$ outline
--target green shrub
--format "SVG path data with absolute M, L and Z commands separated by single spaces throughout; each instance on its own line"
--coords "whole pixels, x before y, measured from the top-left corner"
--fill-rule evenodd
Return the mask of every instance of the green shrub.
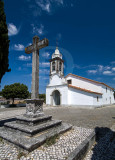
M 0 136 L 0 143 L 4 143 L 3 140 L 2 136 L 1 138 Z
M 56 143 L 56 140 L 59 139 L 59 135 L 57 134 L 47 139 L 45 144 L 46 146 L 50 146 Z
M 23 152 L 19 152 L 17 156 L 17 159 L 19 159 L 23 156 L 26 157 L 26 154 Z

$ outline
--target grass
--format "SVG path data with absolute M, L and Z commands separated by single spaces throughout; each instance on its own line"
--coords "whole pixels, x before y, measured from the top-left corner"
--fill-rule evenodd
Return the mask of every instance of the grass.
M 2 136 L 1 138 L 0 136 L 0 143 L 4 143 L 3 140 Z
M 17 159 L 19 159 L 23 156 L 26 157 L 26 153 L 22 152 L 19 152 L 17 156 Z
M 52 145 L 56 143 L 57 139 L 59 139 L 59 135 L 57 134 L 47 139 L 45 145 L 47 147 Z

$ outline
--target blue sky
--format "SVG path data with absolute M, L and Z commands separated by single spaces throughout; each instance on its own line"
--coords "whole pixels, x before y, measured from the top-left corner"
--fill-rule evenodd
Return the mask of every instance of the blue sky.
M 65 66 L 64 71 L 65 75 L 71 73 L 95 80 L 105 83 L 115 88 L 115 0 L 49 0 L 18 0 L 20 1 L 12 0 L 4 0 L 5 6 L 5 10 L 7 22 L 9 33 L 10 44 L 9 53 L 9 63 L 11 70 L 11 72 L 5 74 L 1 82 L 1 86 L 0 91 L 5 85 L 10 84 L 17 82 L 23 83 L 27 85 L 31 92 L 31 72 L 32 54 L 27 55 L 24 51 L 25 47 L 32 43 L 32 37 L 37 34 L 41 39 L 45 38 L 45 37 L 49 39 L 49 46 L 45 48 L 40 50 L 40 93 L 45 93 L 45 88 L 49 81 L 49 72 L 50 68 L 49 61 L 56 47 L 56 41 L 58 44 L 59 49 L 63 56 Z

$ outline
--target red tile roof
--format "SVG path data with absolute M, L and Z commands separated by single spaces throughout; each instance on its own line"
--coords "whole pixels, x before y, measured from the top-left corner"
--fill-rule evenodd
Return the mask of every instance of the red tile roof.
M 80 90 L 86 92 L 96 94 L 102 95 L 102 93 L 96 92 L 82 88 L 70 85 L 68 85 L 68 87 Z
M 69 76 L 73 76 L 79 78 L 84 79 L 88 81 L 94 82 L 95 83 L 102 84 L 111 89 L 113 90 L 115 89 L 102 82 L 100 82 L 93 80 L 83 77 L 69 73 L 69 74 L 64 77 L 67 78 Z

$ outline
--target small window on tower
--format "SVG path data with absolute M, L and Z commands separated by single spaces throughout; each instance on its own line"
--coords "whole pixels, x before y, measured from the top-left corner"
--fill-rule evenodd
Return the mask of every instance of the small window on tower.
M 107 92 L 107 86 L 106 88 L 106 94 Z
M 52 65 L 52 71 L 55 71 L 55 62 L 53 62 Z
M 67 80 L 68 85 L 69 84 L 72 84 L 72 80 Z
M 59 62 L 59 71 L 61 71 L 62 64 L 63 63 Z

